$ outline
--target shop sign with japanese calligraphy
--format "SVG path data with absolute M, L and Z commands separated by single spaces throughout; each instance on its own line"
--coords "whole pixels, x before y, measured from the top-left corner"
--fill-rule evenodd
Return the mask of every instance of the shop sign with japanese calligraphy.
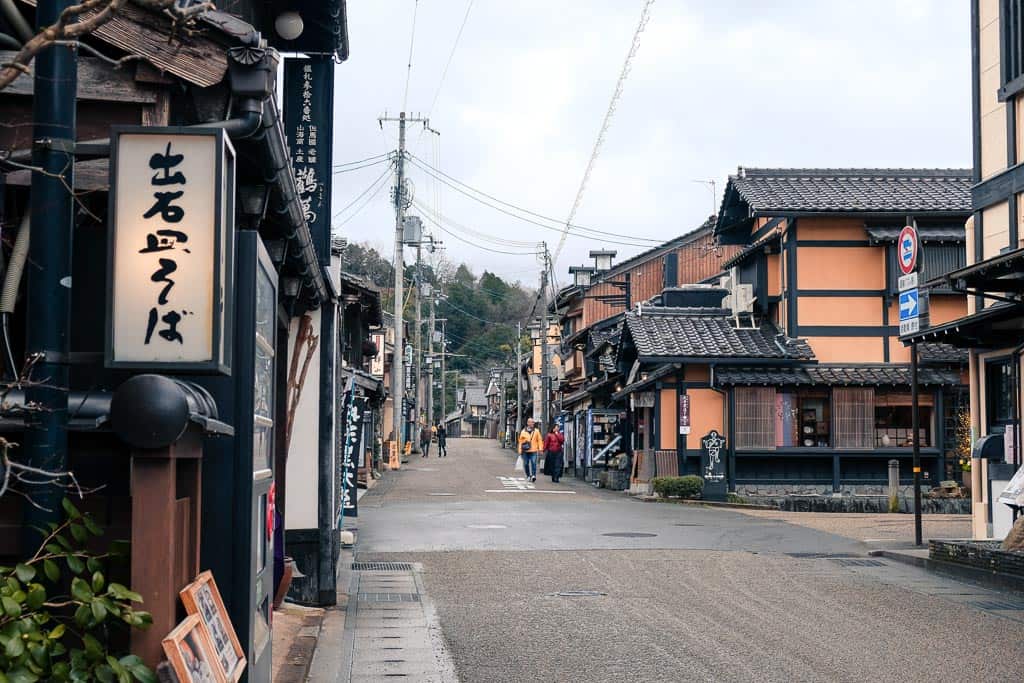
M 329 58 L 313 57 L 309 58 L 286 58 L 284 66 L 284 120 L 299 199 L 319 258 L 323 264 L 328 261 L 330 244 L 330 205 L 332 170 L 331 166 L 333 91 L 334 62 Z
M 354 381 L 350 378 L 342 401 L 343 413 L 342 461 L 340 470 L 341 480 L 340 484 L 341 500 L 338 523 L 339 529 L 342 525 L 342 517 L 358 517 L 357 474 L 357 455 L 361 447 L 361 440 L 363 429 L 363 417 L 367 401 L 365 397 L 355 395 Z
M 112 130 L 109 256 L 108 271 L 108 327 L 106 357 L 108 367 L 230 373 L 233 248 L 234 151 L 224 131 L 174 128 L 132 127 Z

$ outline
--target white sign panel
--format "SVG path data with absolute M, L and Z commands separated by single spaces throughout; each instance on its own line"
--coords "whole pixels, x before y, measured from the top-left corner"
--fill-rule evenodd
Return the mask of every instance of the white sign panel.
M 909 274 L 899 276 L 898 281 L 898 291 L 903 292 L 909 290 L 918 288 L 918 272 L 915 271 Z
M 370 336 L 377 350 L 376 354 L 371 359 L 370 368 L 370 372 L 374 377 L 383 378 L 384 376 L 385 335 L 382 333 L 375 333 Z
M 109 362 L 110 366 L 223 370 L 225 360 L 224 317 L 232 239 L 228 197 L 233 191 L 233 159 L 224 151 L 231 148 L 222 132 L 194 134 L 151 129 L 122 131 L 114 136 L 112 210 Z

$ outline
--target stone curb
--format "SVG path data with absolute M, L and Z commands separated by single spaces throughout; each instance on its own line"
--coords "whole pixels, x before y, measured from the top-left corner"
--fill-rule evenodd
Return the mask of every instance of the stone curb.
M 639 496 L 630 496 L 635 500 L 646 503 L 661 503 L 676 504 L 696 506 L 744 509 L 769 510 L 777 510 L 775 506 L 741 503 L 736 503 L 716 501 L 681 499 L 668 499 L 652 496 L 641 495 Z
M 1003 591 L 1010 591 L 1024 596 L 1024 589 L 1018 577 L 1005 574 L 966 566 L 934 559 L 921 555 L 917 555 L 897 550 L 882 549 L 869 551 L 869 555 L 875 557 L 881 557 L 906 564 L 923 568 L 934 573 L 986 587 Z
M 325 609 L 311 608 L 301 608 L 285 605 L 282 610 L 300 609 L 304 612 L 308 612 L 303 619 L 303 624 L 290 644 L 285 662 L 278 671 L 274 672 L 274 680 L 278 683 L 304 683 L 307 678 L 319 640 L 326 613 Z

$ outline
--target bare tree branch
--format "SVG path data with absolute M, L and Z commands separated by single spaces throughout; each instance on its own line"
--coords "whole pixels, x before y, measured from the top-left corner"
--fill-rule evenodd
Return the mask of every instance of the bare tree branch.
M 110 20 L 130 0 L 84 0 L 78 4 L 67 7 L 54 23 L 26 42 L 11 62 L 0 65 L 0 92 L 20 76 L 29 73 L 28 66 L 39 52 L 54 45 L 68 45 L 82 47 L 77 39 L 89 34 Z M 131 0 L 136 5 L 168 15 L 178 25 L 186 24 L 202 13 L 213 8 L 213 3 L 202 3 L 186 8 L 179 8 L 175 0 Z M 125 60 L 143 58 L 131 55 L 121 60 L 113 60 L 122 64 Z M 101 55 L 107 62 L 111 60 Z

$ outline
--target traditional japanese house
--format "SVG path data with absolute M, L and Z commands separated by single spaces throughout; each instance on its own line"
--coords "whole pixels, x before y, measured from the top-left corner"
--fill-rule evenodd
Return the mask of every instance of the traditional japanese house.
M 970 203 L 971 217 L 966 229 L 966 260 L 941 272 L 931 271 L 928 284 L 935 291 L 956 290 L 967 297 L 966 310 L 954 319 L 932 316 L 929 325 L 903 341 L 917 342 L 919 347 L 935 342 L 953 345 L 969 353 L 970 429 L 975 439 L 971 473 L 975 538 L 1005 537 L 1019 509 L 997 501 L 1011 476 L 1021 467 L 1022 343 L 1024 339 L 1024 311 L 1021 275 L 1024 270 L 1024 249 L 1021 241 L 1024 171 L 1020 163 L 1024 152 L 1024 126 L 1020 125 L 1024 107 L 1024 33 L 1020 19 L 1024 6 L 1021 0 L 971 0 L 973 148 Z
M 909 355 L 898 338 L 894 241 L 901 225 L 913 220 L 924 240 L 924 278 L 948 271 L 964 261 L 964 221 L 968 215 L 970 175 L 959 170 L 809 169 L 742 169 L 729 179 L 714 234 L 717 242 L 744 247 L 722 264 L 727 270 L 715 286 L 667 288 L 654 304 L 626 314 L 618 364 L 628 383 L 615 397 L 636 406 L 634 441 L 647 454 L 637 459 L 636 480 L 645 484 L 654 473 L 700 472 L 701 439 L 714 430 L 725 439 L 724 471 L 729 491 L 750 495 L 882 493 L 890 458 L 900 461 L 902 478 L 909 484 L 912 439 L 919 439 L 928 486 L 955 475 L 955 415 L 966 406 L 961 356 L 948 346 L 935 344 L 922 348 L 922 427 L 916 436 L 911 430 Z M 968 306 L 963 295 L 941 286 L 931 291 L 932 320 L 949 321 L 962 315 Z
M 667 286 L 704 281 L 721 273 L 723 261 L 741 250 L 737 245 L 715 245 L 712 233 L 714 221 L 710 219 L 698 228 L 617 264 L 613 262 L 614 252 L 599 249 L 590 253 L 594 265 L 569 267 L 574 282 L 560 291 L 552 303 L 552 309 L 559 317 L 563 375 L 555 393 L 554 405 L 562 415 L 567 439 L 567 466 L 573 468 L 578 477 L 592 479 L 605 467 L 608 458 L 632 446 L 628 440 L 605 450 L 611 440 L 604 434 L 617 430 L 622 406 L 610 404 L 611 395 L 623 384 L 615 359 L 624 311 L 659 294 Z M 595 428 L 600 435 L 595 439 Z M 604 450 L 604 455 L 594 460 Z
M 271 604 L 281 597 L 284 524 L 303 522 L 293 506 L 315 501 L 307 527 L 319 529 L 314 565 L 301 568 L 315 581 L 315 602 L 336 601 L 337 511 L 329 488 L 293 474 L 285 485 L 289 453 L 309 454 L 319 481 L 327 481 L 338 455 L 332 435 L 337 423 L 338 275 L 331 267 L 329 231 L 333 69 L 349 55 L 345 5 L 340 0 L 321 3 L 231 2 L 230 13 L 182 2 L 161 13 L 130 3 L 76 43 L 46 47 L 26 73 L 1 90 L 0 221 L 5 232 L 6 296 L 0 342 L 7 385 L 22 380 L 26 391 L 7 395 L 0 433 L 25 449 L 8 453 L 11 460 L 57 472 L 71 471 L 91 492 L 81 503 L 113 537 L 132 539 L 130 573 L 120 578 L 143 596 L 155 625 L 132 633 L 131 650 L 152 667 L 163 657 L 161 641 L 184 614 L 177 593 L 202 570 L 212 570 L 247 661 L 241 680 L 271 680 Z M 34 550 L 33 528 L 58 518 L 63 490 L 59 476 L 21 491 L 29 499 L 0 494 L 0 555 L 20 558 Z M 312 401 L 310 425 L 293 430 L 299 403 Z M 289 373 L 294 358 L 311 361 L 304 384 Z M 273 26 L 283 12 L 299 30 L 286 39 Z M 33 24 L 34 2 L 7 6 Z M 39 406 L 44 419 L 27 419 L 26 406 Z M 279 66 L 284 74 L 283 100 L 278 100 Z M 31 173 L 36 162 L 55 172 Z M 0 60 L 6 67 L 15 54 L 3 51 Z M 275 47 L 295 55 L 283 60 Z

